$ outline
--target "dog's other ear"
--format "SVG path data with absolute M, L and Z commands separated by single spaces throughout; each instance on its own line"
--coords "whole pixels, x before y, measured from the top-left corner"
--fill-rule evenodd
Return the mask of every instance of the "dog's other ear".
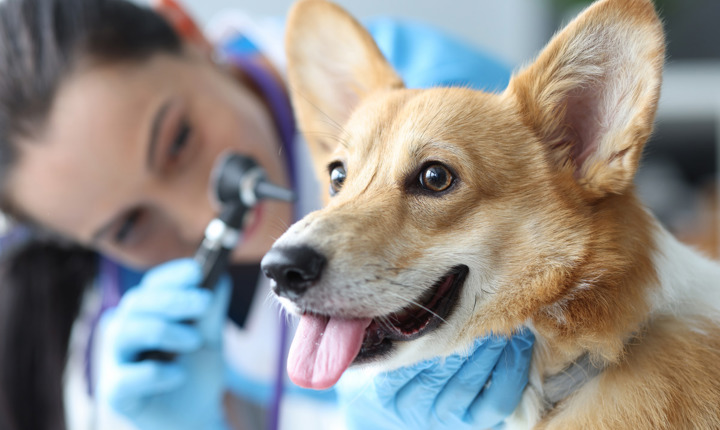
M 562 167 L 573 168 L 576 180 L 589 194 L 591 198 L 599 198 L 611 193 L 622 193 L 631 185 L 645 143 L 651 132 L 659 96 L 664 55 L 664 39 L 662 26 L 650 0 L 601 0 L 593 4 L 556 36 L 541 53 L 536 61 L 512 79 L 507 91 L 517 98 L 525 122 L 531 126 L 550 150 L 553 158 Z
M 361 99 L 373 91 L 403 87 L 403 82 L 388 63 L 370 35 L 358 22 L 339 6 L 324 0 L 304 0 L 295 4 L 289 13 L 285 40 L 288 63 L 288 79 L 296 117 L 310 147 L 318 173 L 325 170 L 328 156 L 342 138 L 342 126 Z

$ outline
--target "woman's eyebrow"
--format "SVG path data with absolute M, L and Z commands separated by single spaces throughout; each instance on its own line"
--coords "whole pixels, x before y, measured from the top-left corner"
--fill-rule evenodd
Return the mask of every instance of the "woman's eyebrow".
M 154 117 L 150 131 L 149 139 L 147 147 L 147 168 L 151 170 L 154 164 L 155 153 L 158 141 L 159 132 L 164 119 L 171 105 L 172 100 L 166 100 L 160 107 Z
M 164 102 L 158 109 L 153 119 L 150 131 L 147 147 L 147 154 L 146 159 L 148 169 L 152 169 L 154 164 L 155 153 L 158 142 L 159 133 L 164 119 L 172 103 L 172 98 Z M 121 217 L 122 216 L 118 216 L 105 223 L 92 234 L 90 239 L 92 243 L 96 243 L 99 241 L 108 233 Z

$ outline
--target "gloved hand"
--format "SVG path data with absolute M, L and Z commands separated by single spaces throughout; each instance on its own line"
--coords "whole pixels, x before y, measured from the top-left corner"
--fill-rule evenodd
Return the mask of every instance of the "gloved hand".
M 510 339 L 490 337 L 476 340 L 469 355 L 453 355 L 449 357 L 429 360 L 415 365 L 380 374 L 369 382 L 361 370 L 347 372 L 336 385 L 340 402 L 350 430 L 449 429 L 453 430 L 499 428 L 505 419 L 517 406 L 527 382 L 534 337 L 529 330 L 525 330 Z
M 102 346 L 98 379 L 98 399 L 128 419 L 141 430 L 226 429 L 222 403 L 224 388 L 224 366 L 222 354 L 222 334 L 232 287 L 227 277 L 221 278 L 213 292 L 200 288 L 201 274 L 199 265 L 189 258 L 169 262 L 152 269 L 143 278 L 140 284 L 126 293 L 117 308 L 103 317 L 100 330 Z M 170 363 L 152 360 L 137 361 L 138 354 L 149 350 L 160 350 L 178 354 Z

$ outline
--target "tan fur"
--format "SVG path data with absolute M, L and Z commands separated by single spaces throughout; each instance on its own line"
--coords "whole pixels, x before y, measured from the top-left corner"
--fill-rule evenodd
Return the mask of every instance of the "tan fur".
M 626 358 L 617 366 L 609 369 L 575 396 L 558 406 L 537 428 L 542 429 L 657 429 L 720 429 L 717 407 L 720 396 L 720 368 L 717 361 L 720 351 L 720 329 L 716 321 L 702 320 L 686 321 L 666 317 L 654 321 L 650 328 L 628 344 Z
M 508 334 L 528 324 L 536 334 L 532 380 L 519 411 L 528 410 L 542 393 L 542 378 L 559 372 L 585 352 L 606 371 L 551 410 L 540 409 L 538 420 L 524 412 L 525 422 L 543 429 L 590 428 L 605 429 L 720 428 L 720 303 L 711 302 L 712 312 L 694 311 L 687 315 L 667 311 L 672 304 L 658 302 L 666 289 L 683 290 L 662 280 L 656 257 L 668 251 L 661 247 L 663 229 L 635 198 L 632 180 L 651 129 L 659 96 L 664 50 L 662 27 L 649 0 L 600 0 L 555 37 L 534 63 L 514 76 L 505 93 L 489 94 L 461 88 L 406 89 L 362 27 L 339 7 L 322 0 L 299 1 L 289 16 L 287 39 L 291 92 L 300 125 L 309 143 L 323 191 L 328 190 L 328 162 L 342 162 L 349 175 L 340 192 L 323 208 L 297 223 L 277 242 L 282 245 L 303 243 L 328 256 L 323 280 L 304 295 L 302 309 L 346 317 L 383 317 L 418 299 L 448 268 L 459 262 L 470 267 L 460 307 L 447 323 L 429 335 L 402 346 L 380 366 L 393 367 L 464 349 L 475 337 L 491 333 Z M 452 191 L 437 197 L 415 191 L 416 170 L 430 160 L 451 166 L 459 180 Z

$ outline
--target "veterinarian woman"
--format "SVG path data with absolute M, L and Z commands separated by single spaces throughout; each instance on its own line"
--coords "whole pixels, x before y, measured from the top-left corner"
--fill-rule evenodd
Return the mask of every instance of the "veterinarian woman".
M 280 24 L 263 25 L 236 17 L 225 23 L 222 39 L 214 50 L 180 8 L 167 0 L 152 10 L 121 0 L 7 0 L 0 5 L 0 182 L 2 211 L 15 222 L 3 242 L 0 336 L 0 426 L 4 429 L 119 429 L 330 428 L 480 428 L 497 426 L 512 411 L 525 384 L 532 337 L 479 341 L 470 354 L 385 374 L 358 387 L 341 388 L 340 409 L 335 391 L 313 392 L 294 387 L 284 378 L 284 353 L 290 336 L 284 317 L 268 297 L 269 286 L 257 264 L 272 242 L 293 220 L 318 206 L 320 200 L 303 145 L 297 136 L 284 85 Z M 232 255 L 232 268 L 212 292 L 199 288 L 199 267 L 190 259 L 217 207 L 210 197 L 210 171 L 217 158 L 231 150 L 256 159 L 273 182 L 295 189 L 297 203 L 265 202 L 250 214 L 242 240 Z M 489 59 L 432 30 L 413 24 L 384 20 L 369 24 L 381 47 L 410 87 L 451 84 L 498 89 L 507 84 L 508 72 Z M 139 353 L 152 348 L 176 352 L 173 361 L 136 360 Z

